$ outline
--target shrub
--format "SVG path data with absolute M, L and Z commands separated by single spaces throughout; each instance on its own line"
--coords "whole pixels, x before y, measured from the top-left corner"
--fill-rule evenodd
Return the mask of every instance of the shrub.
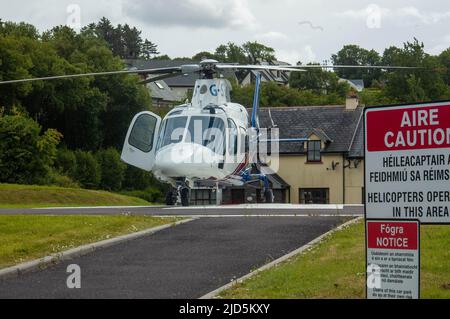
M 120 190 L 122 187 L 122 182 L 124 179 L 126 167 L 126 164 L 121 161 L 120 155 L 116 149 L 110 148 L 108 149 L 99 151 L 96 155 L 96 158 L 100 166 L 101 170 L 101 178 L 100 185 L 102 189 L 116 191 Z
M 101 169 L 95 158 L 91 152 L 87 152 L 79 150 L 75 151 L 76 162 L 75 179 L 82 187 L 91 189 L 95 189 L 99 186 L 101 179 Z
M 60 174 L 66 175 L 72 178 L 74 178 L 76 174 L 76 165 L 77 165 L 75 153 L 72 151 L 65 148 L 63 148 L 58 150 L 55 162 L 55 167 Z
M 163 203 L 165 199 L 165 197 L 162 191 L 161 190 L 154 187 L 149 187 L 148 189 L 142 190 L 125 191 L 121 192 L 121 194 L 129 196 L 137 197 L 145 200 L 151 203 Z
M 51 173 L 51 180 L 50 185 L 55 186 L 67 188 L 79 188 L 79 184 L 72 179 L 71 177 L 64 175 L 62 175 L 56 172 Z
M 57 147 L 62 137 L 60 133 L 52 129 L 47 130 L 41 136 L 41 126 L 36 122 L 27 116 L 19 114 L 13 115 L 2 115 L 0 112 L 0 182 L 26 184 L 44 184 L 49 182 L 50 175 L 57 151 Z
M 151 173 L 145 171 L 134 167 L 130 165 L 126 165 L 126 169 L 123 182 L 123 189 L 130 190 L 134 190 L 138 189 L 142 190 L 147 188 L 151 186 L 153 177 Z

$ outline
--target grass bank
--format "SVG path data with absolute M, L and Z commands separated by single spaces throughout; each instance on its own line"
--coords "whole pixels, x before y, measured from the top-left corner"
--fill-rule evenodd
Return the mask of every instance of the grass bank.
M 255 298 L 270 299 L 274 298 L 285 299 L 322 298 L 365 298 L 365 270 L 364 223 L 360 222 L 332 235 L 311 250 L 271 269 L 261 273 L 241 284 L 237 285 L 221 294 L 220 298 L 254 299 Z M 421 278 L 422 298 L 450 298 L 450 226 L 422 226 L 421 236 L 421 251 L 422 255 Z
M 72 188 L 67 188 L 48 186 L 20 185 L 5 184 L 0 184 L 0 208 L 29 208 L 48 207 L 91 206 L 146 206 L 151 204 L 144 200 L 139 198 L 101 191 Z
M 0 269 L 13 265 L 70 249 L 81 245 L 95 242 L 134 232 L 175 222 L 180 219 L 174 218 L 158 218 L 146 216 L 40 216 L 32 215 L 0 216 Z

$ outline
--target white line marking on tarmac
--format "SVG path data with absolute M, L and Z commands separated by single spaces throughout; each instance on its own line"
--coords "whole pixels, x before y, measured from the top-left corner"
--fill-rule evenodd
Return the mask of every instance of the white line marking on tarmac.
M 184 218 L 188 218 L 188 217 L 197 219 L 204 218 L 223 218 L 252 217 L 250 218 L 259 217 L 257 218 L 266 217 L 360 217 L 364 214 L 317 214 L 311 213 L 313 214 L 239 214 L 217 215 L 206 214 L 204 215 L 152 215 L 152 217 L 169 217 Z
M 57 207 L 37 208 L 33 208 L 31 209 L 38 210 L 66 210 L 87 209 L 122 209 L 143 208 L 162 208 L 165 206 L 87 206 L 83 207 Z
M 286 209 L 311 210 L 343 210 L 345 205 L 340 204 L 334 205 L 317 205 L 287 204 L 245 204 L 241 205 L 235 205 L 213 206 L 202 206 L 180 207 L 175 207 L 163 208 L 166 210 L 202 210 L 219 209 L 223 210 L 232 209 Z M 359 208 L 359 206 L 363 207 L 363 205 L 353 205 Z

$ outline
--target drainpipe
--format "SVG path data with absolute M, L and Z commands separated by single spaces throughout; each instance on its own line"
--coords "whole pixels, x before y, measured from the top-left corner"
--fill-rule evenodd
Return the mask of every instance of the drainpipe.
M 346 167 L 345 162 L 345 156 L 346 155 L 342 154 L 342 160 L 343 166 L 342 164 L 343 170 L 343 201 L 343 205 L 347 204 L 346 203 L 346 182 L 345 171 Z

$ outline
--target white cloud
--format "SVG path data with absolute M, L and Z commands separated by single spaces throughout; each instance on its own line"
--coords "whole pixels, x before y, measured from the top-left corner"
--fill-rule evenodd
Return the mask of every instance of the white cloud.
M 152 0 L 150 4 L 145 0 L 124 0 L 123 8 L 125 13 L 130 17 L 141 21 L 145 24 L 159 26 L 163 25 L 170 26 L 204 27 L 216 29 L 224 28 L 247 29 L 253 29 L 256 25 L 256 19 L 250 9 L 246 0 L 229 0 L 221 1 L 199 0 L 188 0 L 184 1 L 172 0 Z
M 259 34 L 258 34 L 254 37 L 258 39 L 269 40 L 287 40 L 288 38 L 289 37 L 285 34 L 280 32 L 274 31 L 270 31 L 265 33 Z
M 449 48 L 450 46 L 450 34 L 439 39 L 439 43 L 435 45 L 427 51 L 429 53 L 434 55 L 438 55 Z
M 419 8 L 413 7 L 406 7 L 399 9 L 396 13 L 396 15 L 402 17 L 406 17 L 406 18 L 410 17 L 418 19 L 421 23 L 429 25 L 430 24 L 435 24 L 441 22 L 442 20 L 449 19 L 450 17 L 450 11 L 445 12 L 423 12 L 418 9 Z
M 279 61 L 287 62 L 293 65 L 297 64 L 301 60 L 302 64 L 306 64 L 312 62 L 317 62 L 317 56 L 314 51 L 311 45 L 307 45 L 305 46 L 299 50 L 287 50 L 281 49 L 276 52 L 277 57 Z
M 391 10 L 387 8 L 383 8 L 378 6 L 378 5 L 371 4 L 365 8 L 358 10 L 348 10 L 341 12 L 335 13 L 336 16 L 345 18 L 362 19 L 367 19 L 370 15 L 377 14 L 381 14 L 381 16 L 388 16 L 391 12 Z
M 341 12 L 335 13 L 335 16 L 343 18 L 362 19 L 371 19 L 371 17 L 377 17 L 380 19 L 388 19 L 404 25 L 411 25 L 419 22 L 426 25 L 436 24 L 450 18 L 450 11 L 444 11 L 440 12 L 434 11 L 428 11 L 421 10 L 416 7 L 412 6 L 403 7 L 394 9 L 384 8 L 374 4 L 370 4 L 365 8 L 357 10 L 348 10 Z

